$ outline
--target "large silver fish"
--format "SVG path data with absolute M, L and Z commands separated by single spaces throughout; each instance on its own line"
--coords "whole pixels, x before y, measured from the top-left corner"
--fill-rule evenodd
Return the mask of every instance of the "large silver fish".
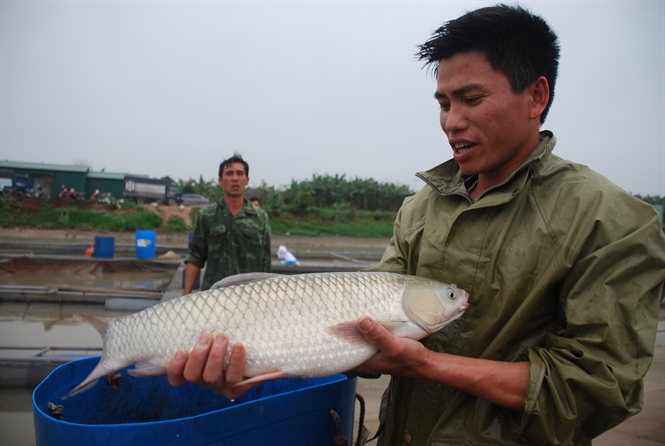
M 380 272 L 357 272 L 290 275 L 258 274 L 243 274 L 224 279 L 219 288 L 188 295 L 162 303 L 137 313 L 118 318 L 103 319 L 85 315 L 74 315 L 94 326 L 103 337 L 103 352 L 99 363 L 86 379 L 70 392 L 69 396 L 84 390 L 99 378 L 133 364 L 137 366 L 128 372 L 136 377 L 164 374 L 167 363 L 179 349 L 189 351 L 202 333 L 227 334 L 230 345 L 239 341 L 246 347 L 247 359 L 245 375 L 255 382 L 287 376 L 300 377 L 326 376 L 350 370 L 373 356 L 377 350 L 367 342 L 357 329 L 357 320 L 364 315 L 371 316 L 398 337 L 420 339 L 439 330 L 462 315 L 468 305 L 468 293 L 454 286 L 419 277 Z

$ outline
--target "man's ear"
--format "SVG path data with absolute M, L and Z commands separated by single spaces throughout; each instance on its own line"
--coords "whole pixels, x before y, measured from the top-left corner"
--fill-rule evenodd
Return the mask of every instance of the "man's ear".
M 541 76 L 529 86 L 531 106 L 530 107 L 530 119 L 540 119 L 540 117 L 546 108 L 550 98 L 550 92 L 548 80 L 543 76 Z

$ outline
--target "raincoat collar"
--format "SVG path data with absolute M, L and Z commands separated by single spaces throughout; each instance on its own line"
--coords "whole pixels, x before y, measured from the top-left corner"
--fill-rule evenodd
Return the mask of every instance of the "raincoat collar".
M 427 171 L 417 173 L 416 176 L 423 180 L 437 192 L 441 195 L 461 195 L 472 201 L 465 185 L 465 181 L 472 183 L 474 182 L 469 176 L 462 174 L 457 162 L 451 159 Z M 521 175 L 525 172 L 529 171 L 530 167 L 534 166 L 539 163 L 542 158 L 551 153 L 556 143 L 556 139 L 551 131 L 540 131 L 541 143 L 534 149 L 526 160 L 505 180 L 500 184 L 491 188 L 483 194 L 480 198 L 484 197 L 487 193 L 503 186 L 517 179 L 517 183 L 513 187 L 509 194 L 513 196 L 521 190 L 524 182 L 526 182 L 528 175 Z

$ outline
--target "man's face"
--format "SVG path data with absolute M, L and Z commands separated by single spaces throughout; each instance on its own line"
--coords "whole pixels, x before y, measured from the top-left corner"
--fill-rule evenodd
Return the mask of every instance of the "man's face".
M 463 173 L 470 175 L 477 174 L 484 175 L 486 179 L 492 179 L 497 184 L 509 176 L 524 160 L 539 143 L 539 119 L 532 119 L 532 101 L 529 87 L 522 93 L 514 94 L 508 79 L 503 73 L 496 71 L 481 52 L 458 53 L 450 58 L 441 60 L 438 70 L 436 98 L 440 105 L 440 121 L 442 129 L 446 134 L 453 152 L 453 158 L 458 162 Z
M 223 188 L 225 196 L 233 197 L 244 196 L 244 192 L 247 185 L 248 185 L 249 179 L 246 175 L 243 164 L 238 162 L 236 163 L 231 163 L 225 166 L 222 173 L 222 177 L 218 181 L 220 186 Z

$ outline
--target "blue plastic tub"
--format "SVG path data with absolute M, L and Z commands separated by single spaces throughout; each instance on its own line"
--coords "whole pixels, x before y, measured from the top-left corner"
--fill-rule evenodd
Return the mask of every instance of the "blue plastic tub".
M 151 259 L 155 257 L 156 241 L 156 231 L 152 230 L 137 230 L 135 239 L 136 257 L 138 259 Z
M 113 258 L 114 254 L 114 237 L 98 236 L 94 236 L 94 251 L 93 256 L 96 258 Z
M 165 376 L 142 378 L 128 376 L 125 369 L 121 371 L 122 382 L 115 391 L 102 379 L 92 389 L 63 401 L 61 397 L 86 377 L 98 362 L 98 356 L 64 364 L 55 370 L 33 391 L 33 413 L 37 446 L 48 446 L 82 444 L 97 445 L 165 445 L 184 446 L 207 445 L 330 445 L 337 431 L 329 410 L 334 409 L 340 416 L 345 436 L 351 441 L 354 415 L 356 379 L 349 380 L 343 375 L 310 379 L 282 379 L 261 384 L 233 402 L 197 385 L 189 384 L 176 388 L 169 385 Z M 53 418 L 48 407 L 49 402 L 65 406 L 61 421 Z

